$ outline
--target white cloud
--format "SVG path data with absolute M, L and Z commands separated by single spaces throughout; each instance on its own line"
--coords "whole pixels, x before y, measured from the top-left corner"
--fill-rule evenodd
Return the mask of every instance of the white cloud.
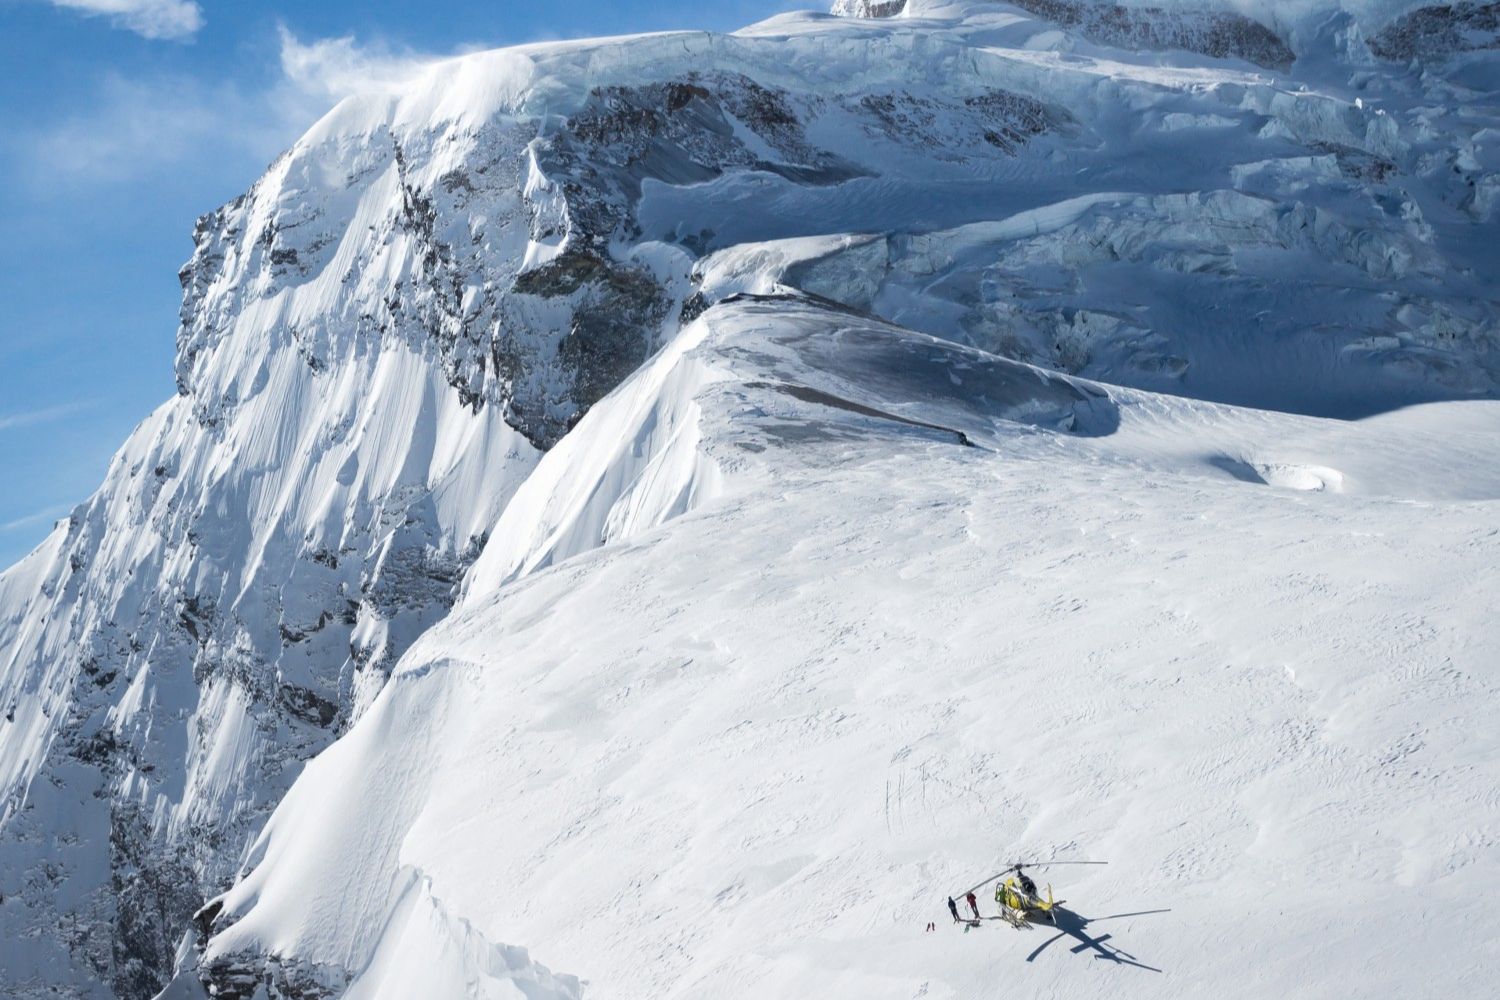
M 132 81 L 112 74 L 104 79 L 94 104 L 84 113 L 53 122 L 44 129 L 16 140 L 27 181 L 40 190 L 67 190 L 80 183 L 129 183 L 201 157 L 218 162 L 253 153 L 256 160 L 268 161 L 279 138 L 266 109 L 228 83 L 206 86 L 190 78 L 167 76 Z
M 230 79 L 208 83 L 192 77 L 161 75 L 139 80 L 106 75 L 92 105 L 83 113 L 52 122 L 39 131 L 0 140 L 17 151 L 23 175 L 37 191 L 68 191 L 80 184 L 128 184 L 172 171 L 223 171 L 236 188 L 247 187 L 256 173 L 338 101 L 353 94 L 400 87 L 440 58 L 378 44 L 363 46 L 348 37 L 303 42 L 283 27 L 280 31 L 279 74 L 265 87 L 251 91 Z
M 78 11 L 87 15 L 107 17 L 113 22 L 150 39 L 189 39 L 203 26 L 203 14 L 199 4 L 190 0 L 49 0 L 54 6 Z

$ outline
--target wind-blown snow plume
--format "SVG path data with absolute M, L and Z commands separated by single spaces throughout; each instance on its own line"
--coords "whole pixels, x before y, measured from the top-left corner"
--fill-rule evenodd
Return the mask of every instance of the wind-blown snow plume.
M 299 91 L 334 103 L 353 94 L 393 92 L 409 85 L 439 60 L 435 57 L 415 53 L 394 51 L 382 46 L 360 45 L 350 36 L 304 42 L 282 25 L 279 30 L 281 67 L 288 83 Z

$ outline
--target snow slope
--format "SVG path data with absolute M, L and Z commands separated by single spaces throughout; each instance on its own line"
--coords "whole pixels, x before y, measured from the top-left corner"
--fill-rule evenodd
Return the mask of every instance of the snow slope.
M 1107 650 L 1137 641 L 1143 679 L 1158 599 L 1176 615 L 1221 582 L 1206 570 L 1152 591 L 1166 540 L 1182 535 L 1182 560 L 1261 567 L 1204 613 L 1196 671 L 1309 657 L 1331 687 L 1291 685 L 1321 705 L 1352 683 L 1363 649 L 1426 648 L 1427 672 L 1377 686 L 1349 756 L 1305 772 L 1360 799 L 1316 829 L 1351 830 L 1360 809 L 1405 809 L 1415 792 L 1351 778 L 1395 727 L 1430 750 L 1469 848 L 1419 825 L 1361 850 L 1382 863 L 1397 842 L 1421 865 L 1487 873 L 1487 802 L 1465 797 L 1488 774 L 1473 726 L 1485 704 L 1486 535 L 1475 536 L 1497 491 L 1484 459 L 1497 383 L 1497 81 L 1489 6 L 1103 4 L 912 1 L 774 18 L 734 34 L 674 33 L 520 47 L 441 61 L 408 87 L 347 100 L 316 125 L 242 197 L 201 219 L 185 269 L 177 395 L 131 436 L 100 487 L 35 554 L 0 577 L 0 987 L 17 996 L 150 998 L 161 989 L 278 996 L 407 995 L 416 975 L 540 996 L 575 995 L 579 974 L 607 995 L 696 990 L 697 977 L 733 976 L 684 916 L 654 925 L 550 924 L 519 895 L 556 904 L 533 859 L 557 833 L 515 801 L 464 826 L 478 839 L 414 846 L 453 789 L 533 787 L 575 840 L 688 897 L 700 876 L 634 851 L 630 824 L 600 821 L 614 775 L 476 744 L 484 775 L 461 772 L 445 727 L 501 732 L 521 690 L 548 683 L 560 635 L 589 636 L 563 671 L 654 671 L 623 652 L 712 648 L 721 629 L 687 607 L 741 573 L 713 618 L 745 601 L 786 626 L 762 656 L 743 630 L 718 712 L 792 685 L 823 711 L 854 687 L 806 678 L 790 650 L 809 648 L 900 690 L 865 653 L 860 601 L 910 600 L 920 621 L 882 610 L 882 629 L 972 622 L 945 647 L 933 627 L 883 644 L 918 663 L 967 662 L 976 714 L 1005 715 L 1001 684 L 1024 649 L 1003 636 L 1035 618 L 1035 659 L 1115 670 Z M 1127 796 L 1162 769 L 1125 715 L 1074 752 L 1143 754 L 1140 771 L 1097 777 L 1057 757 L 1057 799 L 984 756 L 988 795 L 1017 785 L 1082 833 L 1000 829 L 989 853 L 1068 846 L 1141 852 L 1161 831 L 1083 816 L 1080 803 Z M 766 791 L 766 815 L 816 828 L 795 858 L 884 850 L 855 836 L 854 772 L 893 773 L 899 805 L 911 776 L 870 759 L 898 750 L 808 726 L 830 741 L 829 783 L 775 786 L 820 800 L 816 822 Z M 1120 612 L 1070 617 L 976 567 L 1051 558 L 1023 539 L 1049 538 L 1070 561 L 1050 600 L 1082 589 Z M 1355 580 L 1389 563 L 1412 573 L 1405 600 L 1451 608 L 1416 625 Z M 912 591 L 818 591 L 870 576 L 882 558 L 913 572 Z M 506 843 L 506 872 L 465 878 L 441 861 Z M 769 552 L 807 553 L 815 572 L 756 590 Z M 1236 832 L 1184 823 L 1174 844 L 1205 839 L 1210 862 L 1235 856 Z M 1127 533 L 1124 509 L 1158 525 L 1093 569 L 1092 543 Z M 967 870 L 976 848 L 934 830 L 928 857 Z M 1284 634 L 1282 613 L 1303 600 L 1338 629 Z M 971 540 L 949 510 L 993 495 L 987 530 Z M 512 635 L 509 608 L 532 592 L 558 608 Z M 336 799 L 341 833 L 287 839 Z M 947 744 L 941 778 L 959 785 L 978 749 Z M 488 690 L 448 688 L 448 660 L 482 667 Z M 1202 887 L 1204 928 L 1247 900 Z M 686 728 L 642 759 L 701 750 L 705 731 Z M 1245 770 L 1280 768 L 1280 748 L 1246 738 Z M 806 884 L 787 897 L 786 920 L 823 920 Z M 1388 551 L 1334 543 L 1367 518 Z M 919 724 L 868 709 L 869 740 Z M 1144 873 L 1091 873 L 1104 888 L 1174 871 L 1167 861 Z M 1409 687 L 1454 694 L 1426 722 Z M 912 900 L 912 870 L 896 865 L 880 891 Z M 1147 700 L 1103 678 L 1081 682 L 1148 712 Z M 793 878 L 781 861 L 725 899 Z M 921 561 L 928 543 L 954 548 L 955 575 Z M 1331 861 L 1316 870 L 1347 896 L 1354 870 Z M 605 877 L 581 854 L 558 886 Z M 1236 692 L 1201 695 L 1206 714 L 1250 702 Z M 657 826 L 669 804 L 653 797 L 631 821 Z M 729 798 L 702 814 L 730 839 Z M 1287 935 L 1332 926 L 1315 906 Z M 784 960 L 828 973 L 832 951 Z M 1228 763 L 1196 780 L 1235 789 Z M 1266 713 L 1307 721 L 1270 692 Z M 816 978 L 776 964 L 790 991 Z M 1317 552 L 1298 569 L 1293 536 Z M 569 580 L 575 599 L 537 588 Z
M 713 308 L 663 360 L 676 374 L 643 371 L 578 426 L 579 450 L 629 452 L 650 472 L 630 482 L 598 464 L 586 475 L 620 507 L 678 496 L 691 464 L 672 454 L 683 433 L 724 471 L 718 494 L 664 527 L 642 525 L 564 563 L 509 577 L 485 553 L 459 611 L 418 641 L 367 718 L 309 768 L 266 829 L 254 871 L 228 894 L 205 959 L 211 983 L 250 954 L 296 955 L 310 967 L 355 970 L 358 995 L 405 996 L 385 975 L 389 964 L 456 976 L 457 960 L 368 938 L 414 877 L 490 939 L 529 941 L 542 960 L 581 976 L 591 997 L 979 996 L 1001 981 L 1036 996 L 1375 996 L 1421 969 L 1421 996 L 1480 995 L 1496 973 L 1500 748 L 1492 725 L 1500 636 L 1487 622 L 1500 576 L 1500 475 L 1486 459 L 1500 421 L 1497 403 L 1439 404 L 1352 424 L 1235 409 L 1072 383 L 816 304 L 762 298 Z M 1110 867 L 1048 872 L 1069 904 L 1060 929 L 953 928 L 943 900 L 1019 856 L 1107 858 Z M 537 469 L 557 506 L 527 505 L 540 554 L 567 516 L 585 517 L 576 451 L 555 450 Z M 641 420 L 645 393 L 664 421 Z

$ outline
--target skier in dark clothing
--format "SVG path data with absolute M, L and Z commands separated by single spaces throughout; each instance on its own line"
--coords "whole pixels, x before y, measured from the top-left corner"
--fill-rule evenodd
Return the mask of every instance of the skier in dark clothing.
M 1020 866 L 1017 866 L 1016 871 L 1017 879 L 1020 886 L 1027 894 L 1033 898 L 1037 898 L 1037 887 L 1033 880 L 1028 877 L 1022 870 Z
M 947 901 L 950 912 L 952 915 L 954 922 L 959 922 L 960 918 L 956 903 L 953 897 L 949 897 Z
M 977 901 L 974 893 L 971 891 L 966 894 L 966 900 L 972 911 L 975 919 L 979 920 L 979 915 L 977 907 Z

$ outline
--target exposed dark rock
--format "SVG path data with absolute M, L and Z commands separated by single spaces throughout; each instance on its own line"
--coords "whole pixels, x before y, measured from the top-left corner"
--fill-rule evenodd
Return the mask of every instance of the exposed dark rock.
M 374 579 L 367 579 L 362 586 L 366 606 L 384 618 L 392 618 L 402 611 L 415 610 L 432 605 L 451 608 L 456 587 L 467 567 L 458 557 L 442 551 L 412 546 L 396 549 L 383 560 Z
M 1375 155 L 1355 148 L 1326 143 L 1311 143 L 1312 148 L 1324 153 L 1332 154 L 1336 159 L 1340 172 L 1352 179 L 1378 184 L 1383 183 L 1398 170 L 1397 164 L 1388 158 Z
M 382 335 L 390 329 L 419 329 L 438 346 L 447 379 L 466 406 L 504 404 L 506 419 L 540 448 L 547 448 L 651 352 L 672 310 L 672 299 L 649 271 L 613 260 L 607 248 L 616 240 L 640 237 L 636 213 L 644 180 L 693 185 L 735 170 L 763 170 L 806 184 L 833 184 L 861 173 L 855 166 L 810 144 L 804 126 L 815 113 L 810 101 L 735 74 L 692 75 L 646 86 L 597 87 L 570 120 L 531 149 L 516 141 L 513 124 L 499 123 L 481 145 L 497 155 L 492 179 L 485 164 L 443 174 L 429 189 L 413 179 L 412 152 L 393 141 L 392 156 L 401 179 L 400 227 L 419 245 L 409 287 L 395 289 L 384 305 L 386 315 L 369 317 Z M 449 242 L 466 205 L 492 185 L 516 176 L 518 158 L 534 155 L 537 169 L 562 196 L 563 213 L 530 206 L 532 237 L 538 240 L 562 240 L 563 252 L 552 261 L 515 276 L 473 274 L 467 249 Z M 200 237 L 199 257 L 207 265 L 220 258 L 209 226 Z M 531 296 L 558 305 L 538 310 L 515 299 Z M 183 386 L 189 385 L 190 344 L 184 344 Z M 309 349 L 303 355 L 315 368 L 323 358 Z M 195 262 L 184 280 L 197 282 Z
M 1141 50 L 1176 49 L 1201 53 L 1216 58 L 1237 58 L 1266 67 L 1286 69 L 1295 61 L 1295 54 L 1275 32 L 1259 22 L 1239 14 L 1214 10 L 1186 11 L 1092 3 L 1085 0 L 1010 0 L 1014 5 L 1075 30 L 1094 41 L 1122 48 Z
M 193 915 L 193 923 L 198 933 L 198 946 L 200 950 L 205 946 L 213 931 L 215 921 L 223 909 L 223 899 L 217 899 L 209 902 Z
M 507 420 L 540 448 L 548 448 L 648 356 L 672 310 L 672 299 L 650 271 L 612 259 L 607 248 L 616 239 L 640 237 L 636 213 L 644 180 L 691 185 L 712 180 L 731 170 L 762 170 L 805 184 L 833 184 L 860 174 L 858 167 L 815 147 L 806 139 L 805 124 L 816 113 L 806 100 L 738 75 L 700 75 L 640 86 L 595 88 L 582 108 L 536 152 L 539 167 L 562 190 L 567 206 L 564 252 L 549 262 L 520 274 L 505 293 L 490 340 L 489 365 L 498 384 L 505 387 Z M 562 310 L 535 310 L 509 300 L 520 295 L 563 304 Z M 761 141 L 754 150 L 741 138 L 748 131 Z M 562 381 L 549 374 L 560 368 Z
M 639 236 L 633 213 L 642 181 L 651 179 L 677 185 L 712 180 L 730 169 L 760 169 L 805 183 L 830 185 L 859 175 L 861 170 L 841 158 L 813 147 L 806 139 L 805 124 L 812 112 L 785 91 L 764 86 L 742 75 L 713 74 L 647 85 L 596 88 L 583 107 L 549 143 L 539 159 L 547 175 L 562 178 L 574 240 L 598 244 L 615 235 Z M 735 132 L 736 120 L 779 154 L 776 160 L 765 159 L 747 146 Z
M 514 292 L 548 298 L 567 297 L 585 286 L 606 281 L 611 271 L 611 264 L 599 254 L 588 249 L 571 248 L 553 260 L 541 266 L 518 275 L 513 286 Z
M 1465 2 L 1424 7 L 1403 15 L 1370 38 L 1369 45 L 1372 52 L 1383 59 L 1405 62 L 1415 59 L 1439 60 L 1460 52 L 1500 48 L 1500 3 Z
M 312 967 L 296 962 L 286 962 L 277 957 L 253 954 L 219 959 L 200 971 L 200 980 L 209 996 L 219 1000 L 250 1000 L 258 995 L 268 1000 L 329 1000 L 342 994 L 347 987 L 347 976 L 339 970 Z
M 1066 111 L 1026 96 L 1003 90 L 992 90 L 965 98 L 960 102 L 949 102 L 897 92 L 867 94 L 852 104 L 851 110 L 869 123 L 865 127 L 875 136 L 923 150 L 966 149 L 984 142 L 1008 156 L 1016 154 L 1021 146 L 1043 134 L 1072 126 L 1073 121 Z M 932 154 L 943 159 L 942 151 Z
M 333 702 L 305 688 L 291 685 L 280 685 L 277 690 L 280 703 L 293 716 L 309 723 L 326 729 L 334 724 L 339 714 L 339 707 Z
M 679 323 L 684 326 L 694 321 L 710 308 L 711 304 L 701 292 L 695 292 L 682 303 L 679 315 Z
M 661 289 L 646 271 L 615 269 L 594 297 L 575 313 L 573 325 L 559 352 L 559 357 L 572 377 L 573 394 L 580 411 L 570 422 L 574 422 L 644 362 L 650 353 L 655 334 L 666 316 L 668 303 Z
M 80 668 L 85 677 L 89 678 L 97 688 L 105 688 L 114 680 L 117 675 L 116 671 L 102 667 L 97 657 L 87 656 L 80 661 Z
M 204 644 L 213 625 L 215 617 L 215 606 L 212 600 L 195 596 L 186 596 L 180 603 L 178 609 L 178 623 L 200 646 Z
M 240 964 L 229 961 L 220 961 L 203 970 L 201 980 L 208 995 L 216 1000 L 251 1000 L 261 985 L 261 972 L 255 963 Z
M 182 930 L 204 903 L 198 891 L 198 877 L 190 858 L 178 851 L 164 851 L 153 845 L 149 824 L 130 803 L 118 802 L 112 811 L 110 839 L 111 883 L 116 903 L 111 984 L 120 1000 L 149 1000 L 172 978 L 176 947 Z
M 539 446 L 550 447 L 591 407 L 645 360 L 668 310 L 669 300 L 650 272 L 614 262 L 590 250 L 575 247 L 546 265 L 518 276 L 513 291 L 542 298 L 564 298 L 577 295 L 570 326 L 558 349 L 558 358 L 570 379 L 570 395 L 576 406 L 570 412 L 514 410 L 513 422 Z M 496 360 L 498 370 L 505 371 L 521 364 L 514 356 L 500 355 Z

